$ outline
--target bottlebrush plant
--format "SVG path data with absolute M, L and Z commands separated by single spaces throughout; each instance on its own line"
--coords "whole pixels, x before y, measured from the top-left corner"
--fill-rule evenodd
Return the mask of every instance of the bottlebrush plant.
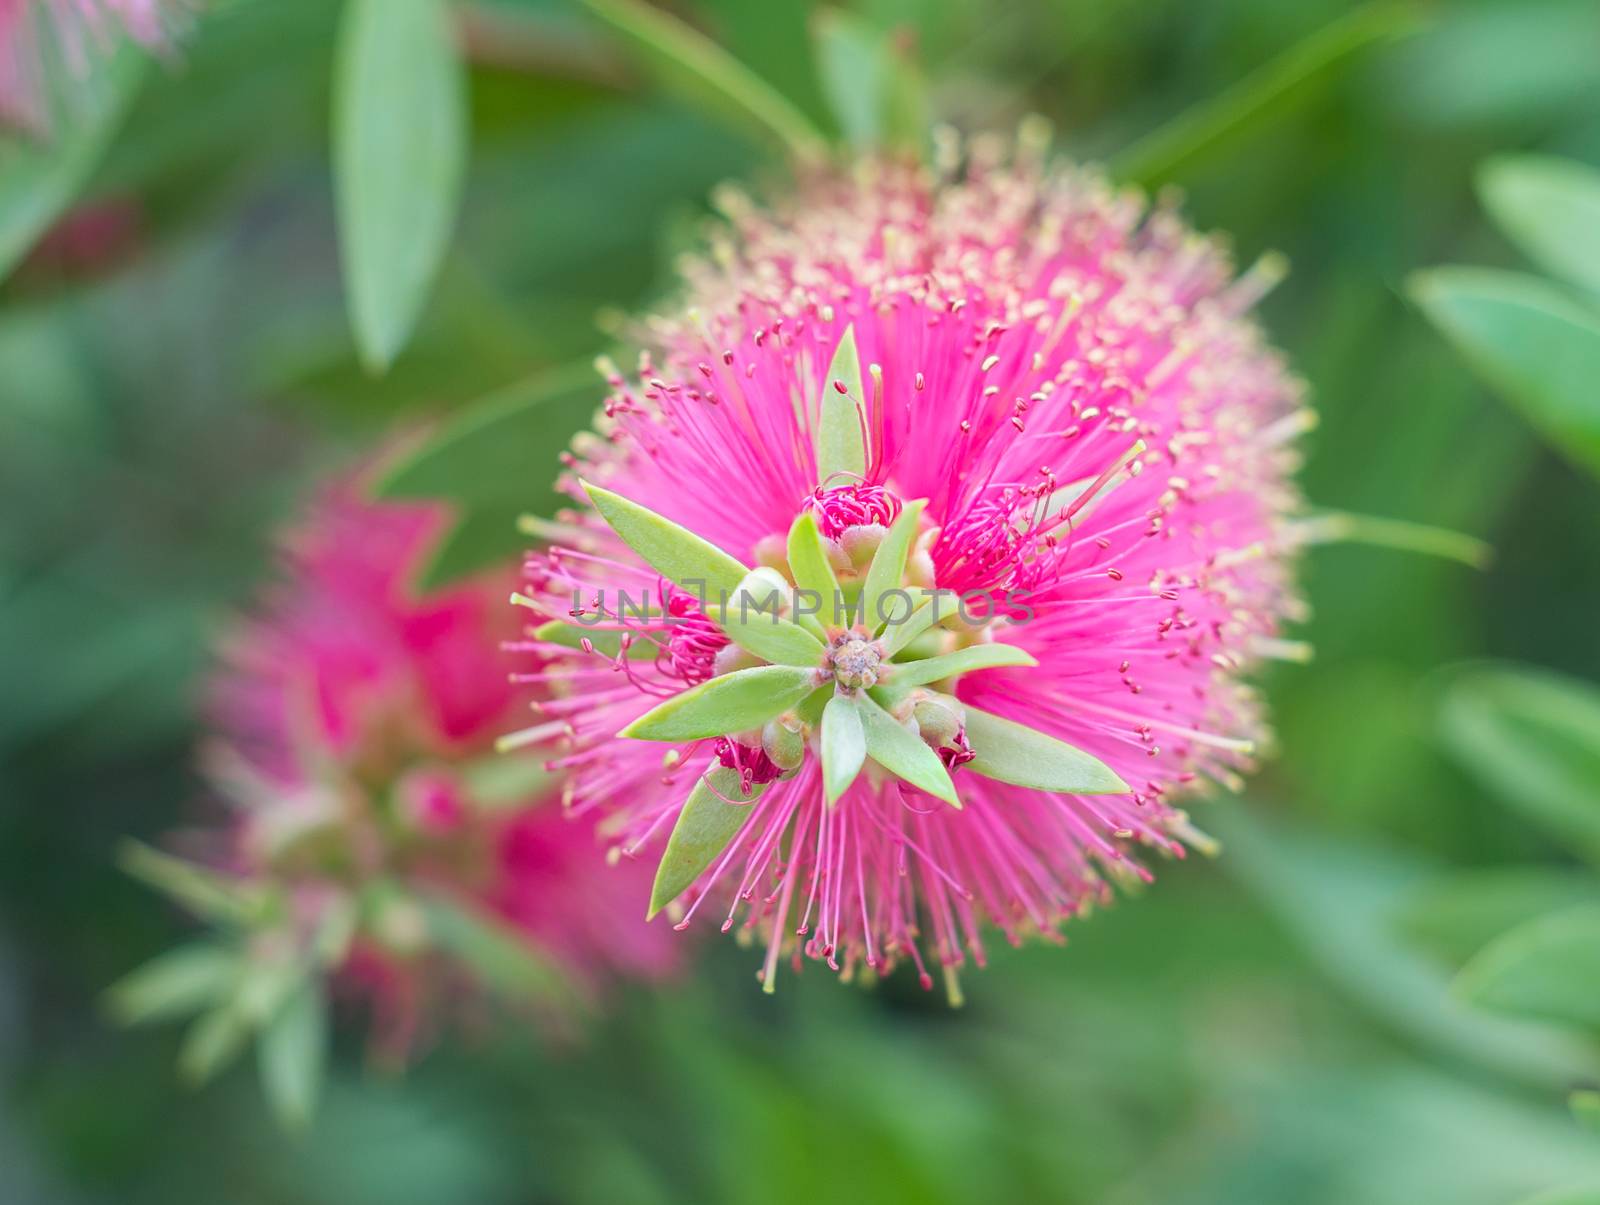
M 195 1082 L 211 1076 L 257 1034 L 264 1085 L 283 1119 L 302 1124 L 310 1114 L 324 1056 L 328 995 L 364 1002 L 373 1015 L 373 1051 L 389 1061 L 401 1060 L 444 1019 L 470 1017 L 497 1000 L 563 1034 L 616 977 L 665 975 L 677 960 L 673 942 L 637 923 L 633 899 L 647 884 L 641 867 L 607 868 L 592 821 L 570 823 L 561 806 L 561 783 L 531 757 L 496 757 L 493 739 L 511 723 L 523 692 L 509 683 L 501 642 L 513 633 L 504 604 L 509 570 L 416 595 L 408 585 L 444 519 L 437 506 L 367 503 L 354 481 L 329 488 L 283 545 L 283 573 L 253 616 L 231 631 L 210 687 L 212 736 L 202 761 L 230 810 L 226 820 L 174 838 L 196 855 L 187 861 L 139 845 L 129 847 L 124 866 L 206 921 L 210 932 L 135 972 L 110 991 L 112 1012 L 129 1023 L 199 1014 L 180 1053 L 181 1069 Z
M 565 457 L 574 509 L 522 525 L 548 544 L 530 555 L 519 603 L 536 614 L 519 649 L 544 657 L 538 722 L 501 742 L 506 749 L 541 748 L 569 778 L 575 812 L 602 815 L 623 856 L 656 863 L 649 915 L 670 909 L 679 928 L 704 915 L 765 947 L 760 979 L 771 992 L 780 960 L 818 959 L 848 975 L 886 973 L 904 960 L 958 1001 L 960 966 L 985 960 L 986 928 L 1016 943 L 1112 900 L 1113 884 L 1149 878 L 1140 855 L 1210 847 L 1179 804 L 1205 782 L 1235 786 L 1268 731 L 1247 676 L 1261 659 L 1309 655 L 1282 631 L 1300 612 L 1290 561 L 1309 542 L 1354 537 L 1479 559 L 1476 542 L 1410 525 L 1306 513 L 1292 482 L 1296 437 L 1315 424 L 1299 385 L 1247 315 L 1284 269 L 1271 254 L 1237 277 L 1221 245 L 1097 170 L 1049 162 L 1042 124 L 1028 121 L 1017 141 L 928 132 L 910 64 L 892 44 L 855 45 L 874 66 L 869 79 L 828 71 L 857 28 L 836 14 L 818 32 L 824 80 L 857 153 L 837 154 L 801 115 L 692 30 L 632 0 L 591 0 L 655 64 L 687 69 L 729 115 L 762 126 L 790 153 L 794 185 L 765 204 L 728 187 L 704 254 L 689 257 L 678 299 L 628 332 L 641 353 L 633 374 L 601 361 L 610 391 L 597 427 Z M 1126 175 L 1152 182 L 1269 99 L 1284 80 L 1270 76 L 1184 128 L 1131 149 Z M 475 414 L 386 483 L 396 496 L 424 493 L 508 418 Z M 1331 62 L 1395 27 L 1367 13 L 1316 51 Z

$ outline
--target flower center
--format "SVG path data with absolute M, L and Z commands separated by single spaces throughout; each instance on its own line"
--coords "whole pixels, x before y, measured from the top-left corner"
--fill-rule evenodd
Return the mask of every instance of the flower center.
M 828 539 L 837 539 L 849 528 L 863 525 L 890 526 L 899 515 L 901 508 L 900 500 L 884 486 L 860 483 L 829 488 L 819 487 L 806 502 L 806 506 L 816 517 L 819 530 Z
M 714 676 L 717 655 L 730 642 L 723 630 L 702 612 L 694 595 L 684 592 L 664 580 L 660 587 L 665 597 L 665 610 L 673 622 L 666 641 L 665 659 L 673 674 L 689 684 L 696 684 Z
M 828 653 L 827 662 L 837 685 L 847 690 L 867 689 L 877 684 L 883 658 L 881 645 L 874 641 L 849 632 L 836 637 Z

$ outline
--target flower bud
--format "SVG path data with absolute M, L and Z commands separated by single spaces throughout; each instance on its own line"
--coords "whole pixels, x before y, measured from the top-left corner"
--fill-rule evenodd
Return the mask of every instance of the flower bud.
M 868 567 L 887 533 L 886 526 L 874 523 L 857 525 L 847 528 L 840 534 L 839 542 L 852 568 L 861 571 Z
M 368 900 L 370 931 L 379 944 L 394 954 L 405 956 L 419 953 L 428 946 L 430 938 L 427 917 L 418 903 L 393 884 L 385 884 L 373 889 Z
M 791 587 L 781 573 L 770 567 L 760 567 L 747 574 L 732 594 L 728 606 L 733 615 L 743 620 L 759 620 L 762 613 L 782 616 L 791 609 Z
M 712 664 L 713 674 L 717 676 L 748 668 L 752 668 L 763 664 L 762 660 L 739 645 L 731 643 L 721 648 L 714 656 Z
M 787 582 L 787 546 L 783 536 L 770 535 L 760 538 L 753 549 L 756 566 L 769 568 L 784 574 Z
M 312 785 L 272 801 L 270 805 L 257 808 L 250 813 L 245 832 L 246 849 L 253 863 L 283 868 L 298 866 L 315 859 L 331 846 L 336 847 L 344 841 L 343 815 L 338 796 L 333 790 Z
M 404 775 L 396 786 L 394 795 L 396 819 L 414 833 L 437 837 L 459 829 L 467 820 L 467 808 L 455 778 L 437 766 L 413 770 Z
M 787 715 L 766 723 L 761 734 L 761 747 L 772 762 L 785 772 L 797 770 L 805 759 L 806 742 L 802 726 L 793 716 Z
M 906 571 L 906 581 L 908 585 L 925 589 L 932 589 L 936 583 L 936 573 L 932 555 L 932 549 L 940 533 L 940 528 L 934 527 L 923 531 L 919 536 L 909 556 Z
M 946 747 L 955 743 L 965 726 L 965 711 L 961 704 L 951 696 L 929 692 L 913 704 L 912 713 L 919 731 L 924 741 L 935 749 Z

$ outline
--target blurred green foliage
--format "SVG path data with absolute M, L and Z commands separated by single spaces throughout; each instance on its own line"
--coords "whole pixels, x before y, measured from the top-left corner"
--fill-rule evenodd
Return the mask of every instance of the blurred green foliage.
M 1476 1009 L 1449 982 L 1475 949 L 1498 939 L 1480 985 L 1527 949 L 1498 945 L 1552 909 L 1593 908 L 1572 825 L 1594 828 L 1593 766 L 1547 741 L 1593 750 L 1593 732 L 1542 728 L 1503 681 L 1439 668 L 1491 656 L 1600 680 L 1600 487 L 1477 382 L 1403 294 L 1409 273 L 1443 262 L 1522 268 L 1477 204 L 1474 173 L 1489 156 L 1525 151 L 1600 164 L 1600 11 L 1591 0 L 1445 0 L 1390 15 L 1420 27 L 1404 39 L 1367 41 L 1228 137 L 1170 163 L 1196 224 L 1229 230 L 1242 260 L 1278 249 L 1294 264 L 1263 318 L 1311 384 L 1323 417 L 1302 478 L 1314 504 L 1453 527 L 1489 539 L 1498 557 L 1487 573 L 1356 546 L 1318 549 L 1305 563 L 1317 662 L 1271 676 L 1281 746 L 1242 804 L 1199 804 L 1195 820 L 1224 837 L 1220 859 L 1164 867 L 1154 887 L 1069 932 L 1066 947 L 1003 951 L 956 1012 L 898 979 L 866 993 L 813 972 L 761 996 L 750 952 L 710 939 L 699 972 L 674 992 L 630 993 L 571 1045 L 538 1045 L 515 1029 L 445 1041 L 402 1081 L 362 1067 L 361 1050 L 341 1037 L 316 1125 L 296 1140 L 272 1127 L 247 1068 L 194 1096 L 172 1074 L 176 1034 L 114 1029 L 96 1001 L 104 987 L 190 931 L 182 917 L 114 869 L 119 837 L 157 838 L 207 806 L 190 766 L 207 642 L 260 576 L 268 534 L 318 472 L 357 456 L 380 431 L 439 423 L 462 446 L 493 407 L 522 416 L 527 462 L 501 459 L 468 498 L 458 568 L 515 546 L 514 514 L 548 504 L 553 455 L 600 397 L 572 369 L 606 348 L 612 317 L 661 295 L 719 180 L 775 177 L 778 147 L 654 86 L 625 41 L 573 0 L 502 0 L 460 6 L 469 71 L 470 159 L 449 241 L 406 344 L 385 375 L 368 374 L 346 315 L 330 117 L 342 6 L 322 0 L 220 0 L 177 55 L 149 70 L 78 202 L 125 233 L 88 263 L 60 230 L 0 284 L 0 1201 L 145 1202 L 914 1201 L 1497 1203 L 1600 1179 L 1600 1137 L 1568 1113 L 1566 1091 L 1600 1078 L 1600 1057 L 1582 1032 Z M 675 10 L 817 129 L 859 136 L 894 106 L 848 115 L 808 54 L 814 29 L 837 55 L 888 54 L 875 70 L 914 71 L 934 115 L 974 130 L 1047 115 L 1066 154 L 1115 162 L 1119 151 L 1353 18 L 1340 0 L 1046 0 L 1020 5 L 862 0 L 841 20 L 794 0 L 684 0 Z M 0 255 L 33 242 L 40 221 L 9 200 L 38 158 L 14 149 L 0 160 Z M 1491 740 L 1534 760 L 1526 775 L 1474 765 Z M 1593 976 L 1546 985 L 1592 1010 Z M 76 192 L 77 175 L 55 165 L 38 188 Z M 1593 261 L 1528 247 L 1545 268 Z

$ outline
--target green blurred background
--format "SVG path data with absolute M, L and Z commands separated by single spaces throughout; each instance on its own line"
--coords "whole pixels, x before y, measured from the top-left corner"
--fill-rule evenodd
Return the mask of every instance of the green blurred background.
M 1407 274 L 1442 261 L 1518 265 L 1474 196 L 1474 169 L 1490 153 L 1535 149 L 1600 164 L 1600 7 L 1591 0 L 1488 0 L 1424 5 L 1416 32 L 1375 42 L 1275 100 L 1251 127 L 1175 168 L 1195 225 L 1229 231 L 1242 261 L 1280 249 L 1293 274 L 1265 303 L 1262 320 L 1310 383 L 1324 422 L 1309 440 L 1304 485 L 1314 504 L 1441 525 L 1484 537 L 1498 552 L 1488 572 L 1356 545 L 1316 550 L 1304 564 L 1316 660 L 1269 678 L 1281 747 L 1242 799 L 1197 804 L 1195 821 L 1223 838 L 1223 856 L 1161 867 L 1155 886 L 1068 932 L 1067 946 L 1003 951 L 956 1011 L 900 981 L 862 992 L 813 967 L 769 998 L 756 991 L 751 952 L 710 939 L 697 972 L 676 988 L 626 992 L 579 1044 L 551 1047 L 516 1029 L 445 1040 L 402 1078 L 364 1068 L 359 1033 L 344 1031 L 318 1124 L 298 1140 L 271 1125 L 247 1064 L 195 1095 L 172 1072 L 176 1030 L 116 1031 L 96 1004 L 104 986 L 181 937 L 189 922 L 112 865 L 122 835 L 156 841 L 205 806 L 193 763 L 196 683 L 210 638 L 265 571 L 269 535 L 312 481 L 387 430 L 583 364 L 606 345 L 605 318 L 658 298 L 719 181 L 774 173 L 774 152 L 650 86 L 610 30 L 561 0 L 467 5 L 473 129 L 465 202 L 442 274 L 413 340 L 386 376 L 362 371 L 346 320 L 327 150 L 337 5 L 325 0 L 235 0 L 221 5 L 146 82 L 82 198 L 101 242 L 53 238 L 0 287 L 0 1202 L 456 1203 L 725 1201 L 1494 1203 L 1600 1177 L 1600 1138 L 1568 1111 L 1568 1090 L 1600 1082 L 1600 1052 L 1578 1031 L 1502 1018 L 1451 997 L 1449 976 L 1501 920 L 1423 913 L 1430 892 L 1535 871 L 1579 899 L 1600 897 L 1600 882 L 1449 757 L 1439 705 L 1455 663 L 1492 656 L 1600 679 L 1600 489 L 1482 386 L 1405 296 Z M 864 0 L 853 11 L 913 47 L 936 114 L 964 129 L 1012 128 L 1025 113 L 1048 115 L 1063 153 L 1101 161 L 1347 14 L 1337 0 Z M 810 60 L 810 6 L 795 0 L 687 0 L 674 7 L 826 127 L 832 121 Z M 517 496 L 483 500 L 489 526 L 548 499 L 549 448 L 530 449 Z M 581 424 L 601 393 L 580 375 L 543 424 L 561 435 Z

